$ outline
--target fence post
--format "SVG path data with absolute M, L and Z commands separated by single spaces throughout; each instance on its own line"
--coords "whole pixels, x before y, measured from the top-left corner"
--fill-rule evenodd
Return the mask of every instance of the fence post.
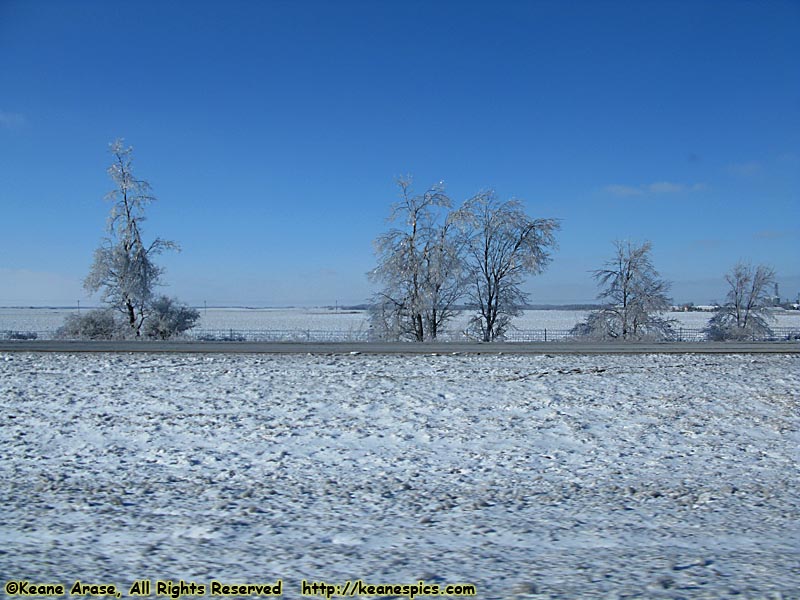
M 544 332 L 544 342 L 547 342 L 547 330 L 545 327 Z

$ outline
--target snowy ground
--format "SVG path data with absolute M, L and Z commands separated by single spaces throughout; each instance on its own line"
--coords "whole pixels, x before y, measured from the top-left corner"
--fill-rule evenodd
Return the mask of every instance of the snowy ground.
M 322 308 L 284 308 L 274 309 L 210 308 L 206 310 L 200 309 L 200 319 L 197 325 L 199 329 L 220 330 L 293 330 L 339 331 L 358 333 L 369 329 L 368 316 L 365 311 L 347 311 Z M 76 313 L 77 309 L 19 308 L 0 308 L 0 330 L 31 331 L 54 331 L 63 324 L 65 317 L 69 314 Z M 536 329 L 561 330 L 569 329 L 586 317 L 588 311 L 562 310 L 529 310 L 513 320 L 513 326 L 521 330 Z M 680 328 L 699 329 L 705 327 L 712 313 L 704 312 L 674 312 L 665 316 L 677 320 Z M 775 311 L 772 325 L 782 327 L 800 327 L 800 311 Z M 465 328 L 470 315 L 464 312 L 449 325 L 450 330 L 460 331 Z
M 800 358 L 786 355 L 495 356 L 333 356 L 54 354 L 0 354 L 0 574 L 5 579 L 114 582 L 126 589 L 135 578 L 285 582 L 284 598 L 298 598 L 301 579 L 411 583 L 418 580 L 476 583 L 479 598 L 720 598 L 800 597 L 800 392 Z

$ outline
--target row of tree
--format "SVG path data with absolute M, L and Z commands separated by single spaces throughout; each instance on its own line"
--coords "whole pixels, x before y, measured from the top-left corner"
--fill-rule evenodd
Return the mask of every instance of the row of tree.
M 667 294 L 670 284 L 661 277 L 652 264 L 650 241 L 639 245 L 628 242 L 615 242 L 615 255 L 602 268 L 593 272 L 600 288 L 599 299 L 605 300 L 605 304 L 572 330 L 573 334 L 582 337 L 607 340 L 669 339 L 674 336 L 675 320 L 663 318 L 663 313 L 670 308 L 671 301 Z M 775 280 L 775 272 L 765 265 L 753 266 L 740 261 L 725 277 L 729 287 L 725 303 L 717 308 L 704 331 L 711 340 L 744 340 L 773 335 L 767 321 L 771 317 L 767 309 L 771 303 L 769 291 Z
M 400 200 L 392 206 L 389 220 L 396 225 L 375 240 L 378 265 L 368 275 L 382 287 L 372 301 L 371 320 L 374 331 L 384 339 L 422 341 L 435 340 L 465 304 L 476 309 L 466 329 L 469 336 L 487 342 L 501 339 L 529 300 L 522 288 L 525 278 L 542 272 L 550 261 L 559 224 L 554 218 L 531 218 L 517 200 L 500 201 L 492 190 L 480 192 L 455 210 L 441 182 L 420 194 L 413 193 L 411 177 L 399 179 Z M 99 292 L 107 307 L 68 317 L 61 331 L 62 336 L 95 338 L 142 337 L 166 339 L 192 328 L 199 318 L 199 312 L 174 299 L 154 293 L 162 281 L 163 269 L 154 262 L 154 257 L 167 250 L 179 250 L 176 243 L 158 237 L 146 244 L 142 230 L 147 205 L 155 200 L 149 184 L 133 175 L 131 148 L 118 139 L 110 145 L 113 161 L 107 172 L 116 186 L 105 197 L 111 203 L 106 236 L 97 251 L 84 285 L 91 294 Z M 669 337 L 673 323 L 661 315 L 670 307 L 669 283 L 662 279 L 652 264 L 650 243 L 615 242 L 615 256 L 594 273 L 604 305 L 572 330 L 576 335 L 594 338 L 624 340 Z M 744 338 L 770 333 L 764 309 L 768 304 L 768 291 L 776 278 L 772 268 L 739 264 L 725 277 L 730 287 L 727 301 L 709 322 L 708 333 L 714 339 Z
M 465 333 L 478 340 L 493 341 L 502 338 L 515 315 L 519 315 L 529 298 L 521 287 L 526 276 L 541 273 L 550 261 L 559 222 L 553 218 L 537 219 L 527 216 L 518 200 L 500 201 L 493 191 L 480 192 L 455 210 L 441 183 L 420 194 L 413 194 L 410 177 L 399 179 L 400 201 L 393 205 L 389 219 L 395 226 L 374 241 L 379 264 L 368 276 L 383 286 L 372 301 L 371 323 L 374 331 L 384 339 L 421 341 L 435 340 L 464 303 L 475 310 Z M 672 337 L 675 321 L 662 316 L 670 308 L 669 283 L 660 276 L 651 259 L 652 243 L 617 242 L 613 256 L 594 273 L 603 305 L 572 330 L 573 335 L 590 339 L 619 340 L 665 339 Z M 776 278 L 772 268 L 739 263 L 725 277 L 730 287 L 725 304 L 717 309 L 706 330 L 712 340 L 743 339 L 772 334 L 768 325 L 769 290 Z
M 521 287 L 526 276 L 542 272 L 551 259 L 558 222 L 554 219 L 535 219 L 528 216 L 517 200 L 500 201 L 493 191 L 484 191 L 471 198 L 455 212 L 441 182 L 421 194 L 413 194 L 410 178 L 399 179 L 400 201 L 393 205 L 389 220 L 397 225 L 376 239 L 377 266 L 368 276 L 383 287 L 373 299 L 371 318 L 373 330 L 385 339 L 422 341 L 435 340 L 445 326 L 458 312 L 457 307 L 465 301 L 478 309 L 469 323 L 470 334 L 484 341 L 492 341 L 502 337 L 514 316 L 519 314 L 528 299 Z

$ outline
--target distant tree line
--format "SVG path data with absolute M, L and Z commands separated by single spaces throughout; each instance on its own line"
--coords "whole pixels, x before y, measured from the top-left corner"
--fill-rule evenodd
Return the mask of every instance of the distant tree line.
M 503 338 L 512 321 L 528 303 L 528 295 L 521 289 L 525 278 L 542 272 L 550 262 L 559 223 L 557 219 L 529 217 L 518 200 L 500 201 L 493 191 L 482 191 L 455 210 L 441 182 L 418 194 L 413 192 L 410 177 L 398 179 L 400 201 L 392 205 L 389 220 L 394 226 L 374 240 L 378 265 L 367 275 L 381 286 L 370 305 L 372 330 L 385 340 L 435 341 L 449 322 L 466 307 L 473 312 L 465 333 L 475 339 L 488 342 Z M 593 271 L 602 304 L 571 330 L 573 337 L 601 340 L 659 340 L 673 338 L 675 321 L 662 316 L 670 309 L 669 283 L 660 276 L 653 263 L 651 242 L 615 241 L 613 256 L 599 269 Z M 767 323 L 771 301 L 767 293 L 776 276 L 771 268 L 739 263 L 725 277 L 730 287 L 726 303 L 718 308 L 705 331 L 713 340 L 742 339 L 772 335 Z
M 367 275 L 381 286 L 369 305 L 371 328 L 383 340 L 435 341 L 455 316 L 468 309 L 471 313 L 466 332 L 471 338 L 487 342 L 503 339 L 513 320 L 529 303 L 529 295 L 521 289 L 526 278 L 543 272 L 552 259 L 559 223 L 558 219 L 530 217 L 519 200 L 500 200 L 492 189 L 480 192 L 455 209 L 441 182 L 418 194 L 413 191 L 411 177 L 398 179 L 399 201 L 392 205 L 389 220 L 393 226 L 374 241 L 378 265 Z M 68 317 L 59 332 L 60 336 L 96 339 L 133 338 L 169 339 L 194 327 L 200 312 L 175 299 L 155 293 L 165 272 L 154 260 L 161 252 L 179 249 L 177 243 L 157 237 L 146 243 L 142 226 L 146 207 L 155 200 L 148 182 L 135 177 L 132 167 L 132 149 L 118 139 L 109 146 L 113 160 L 107 171 L 115 186 L 105 197 L 111 205 L 106 236 L 97 250 L 84 286 L 91 293 L 100 293 L 105 307 Z M 672 336 L 675 322 L 662 316 L 670 308 L 669 285 L 653 266 L 650 243 L 616 242 L 612 257 L 593 274 L 599 286 L 598 299 L 603 302 L 572 330 L 573 336 L 606 340 L 666 339 Z M 767 309 L 773 303 L 768 291 L 775 281 L 775 271 L 764 265 L 754 266 L 740 262 L 725 276 L 729 287 L 725 304 L 717 308 L 705 331 L 713 340 L 740 339 L 771 335 Z
M 560 227 L 556 219 L 528 217 L 518 200 L 500 201 L 493 191 L 483 191 L 468 200 L 455 211 L 441 183 L 420 194 L 413 193 L 410 176 L 397 180 L 401 199 L 392 206 L 389 219 L 395 226 L 377 238 L 375 244 L 378 264 L 368 275 L 382 287 L 373 300 L 371 318 L 372 329 L 382 338 L 392 340 L 435 341 L 449 321 L 460 312 L 459 304 L 465 302 L 477 308 L 469 323 L 469 334 L 486 342 L 502 338 L 514 316 L 519 315 L 528 298 L 521 288 L 525 276 L 542 272 L 551 259 L 550 252 L 555 246 L 554 232 Z
M 653 266 L 650 256 L 651 245 L 648 241 L 640 245 L 615 241 L 615 256 L 606 263 L 606 268 L 595 271 L 594 275 L 602 288 L 597 298 L 609 300 L 608 304 L 590 314 L 586 321 L 575 326 L 572 333 L 580 337 L 608 340 L 660 340 L 674 338 L 676 321 L 662 316 L 670 307 L 671 301 L 666 295 L 670 284 L 662 279 Z M 772 304 L 768 291 L 775 281 L 775 271 L 764 265 L 754 266 L 740 261 L 725 277 L 729 287 L 725 304 L 717 307 L 703 332 L 713 341 L 760 339 L 774 335 L 767 321 L 773 318 L 768 309 Z

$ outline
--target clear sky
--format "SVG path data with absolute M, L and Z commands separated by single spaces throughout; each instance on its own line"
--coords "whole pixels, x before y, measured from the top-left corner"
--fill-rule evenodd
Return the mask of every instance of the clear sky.
M 134 173 L 150 182 L 158 201 L 150 207 L 145 234 L 178 241 L 183 252 L 162 256 L 168 293 L 196 305 L 322 305 L 364 302 L 374 289 L 364 275 L 374 264 L 372 241 L 385 227 L 397 175 L 412 174 L 419 190 L 441 180 L 456 204 L 485 188 L 523 200 L 531 216 L 560 218 L 559 247 L 547 272 L 526 284 L 534 303 L 590 302 L 597 293 L 589 271 L 601 266 L 615 239 L 652 240 L 656 268 L 673 283 L 674 300 L 704 303 L 725 297 L 723 275 L 739 258 L 775 267 L 783 296 L 796 297 L 800 281 L 800 1 L 678 1 L 586 2 L 270 1 L 160 2 L 0 0 L 0 305 L 87 305 L 95 302 L 80 287 L 106 226 L 108 143 L 120 136 L 134 148 Z

